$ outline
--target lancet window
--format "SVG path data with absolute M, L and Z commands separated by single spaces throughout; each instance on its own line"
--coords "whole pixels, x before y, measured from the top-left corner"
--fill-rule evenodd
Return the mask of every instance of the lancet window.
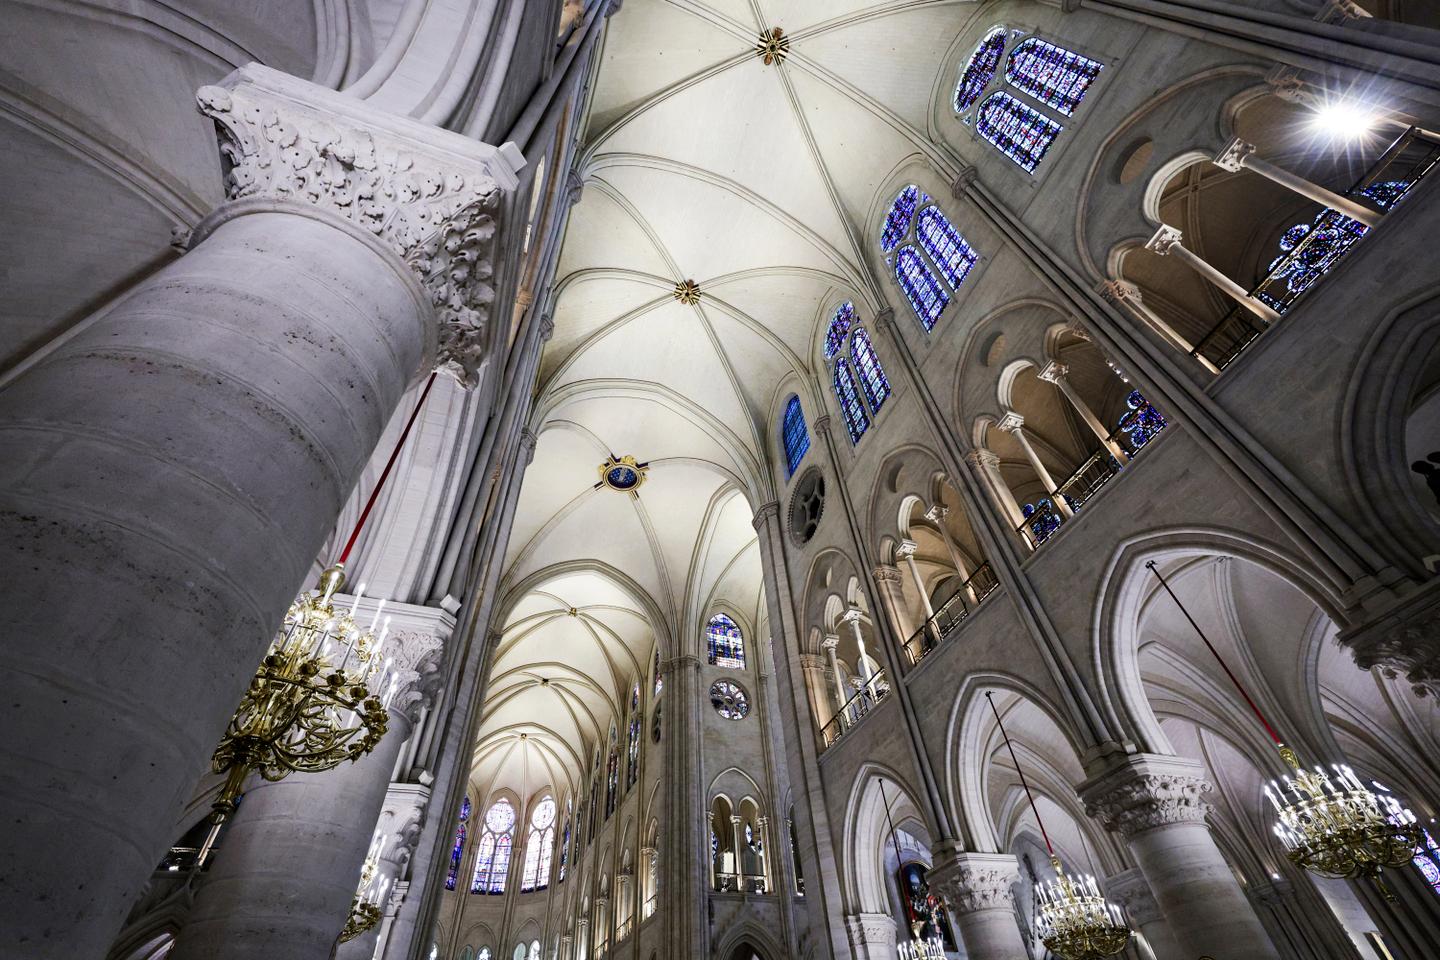
M 553 798 L 547 795 L 535 807 L 531 814 L 521 884 L 521 892 L 546 889 L 549 883 L 555 836 L 556 804 Z
M 613 722 L 610 727 L 609 750 L 606 773 L 605 816 L 607 821 L 614 813 L 618 796 L 619 776 L 619 758 L 617 742 L 617 731 Z
M 742 669 L 745 665 L 745 658 L 743 634 L 739 626 L 727 615 L 721 613 L 711 617 L 706 629 L 709 662 L 717 666 Z
M 515 809 L 509 800 L 503 798 L 493 803 L 485 815 L 484 828 L 477 845 L 477 853 L 471 888 L 471 894 L 501 894 L 505 892 L 513 845 L 513 830 L 516 819 Z
M 455 890 L 457 885 L 459 873 L 467 838 L 467 824 L 471 811 L 471 800 L 466 796 L 462 803 L 458 817 L 457 827 L 453 843 L 445 887 L 448 890 Z
M 872 415 L 877 414 L 892 390 L 868 335 L 860 325 L 852 302 L 846 301 L 837 308 L 828 327 L 824 347 L 826 361 L 833 366 L 832 383 L 852 444 L 856 444 L 869 427 Z M 904 229 L 910 229 L 907 219 Z
M 632 788 L 638 779 L 639 771 L 639 752 L 641 736 L 642 720 L 640 705 L 640 684 L 637 680 L 632 687 L 629 711 L 628 728 L 626 786 L 627 791 Z
M 566 817 L 561 840 L 560 860 L 558 866 L 557 883 L 561 883 L 565 880 L 570 857 L 570 852 L 572 837 L 573 803 L 571 799 L 567 798 L 566 811 Z
M 792 395 L 787 402 L 782 418 L 781 431 L 787 466 L 787 477 L 792 476 L 810 446 L 810 440 L 801 404 L 798 396 Z
M 912 184 L 902 189 L 892 204 L 881 235 L 880 246 L 892 268 L 895 280 L 917 318 L 927 331 L 931 330 L 979 259 L 978 253 L 929 197 Z
M 980 136 L 1029 173 L 1033 174 L 1064 127 L 1062 123 L 1044 112 L 1048 109 L 1066 118 L 1073 116 L 1104 64 L 1036 36 L 1025 36 L 1025 31 L 996 26 L 986 33 L 962 70 L 953 97 L 954 109 Z

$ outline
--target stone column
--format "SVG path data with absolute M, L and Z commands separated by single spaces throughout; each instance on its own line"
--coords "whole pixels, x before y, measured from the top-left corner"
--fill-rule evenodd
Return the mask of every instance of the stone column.
M 229 200 L 195 228 L 187 254 L 145 279 L 0 391 L 0 568 L 10 638 L 0 657 L 7 684 L 0 762 L 0 823 L 26 825 L 3 832 L 0 907 L 10 944 L 38 956 L 101 956 L 172 837 L 170 832 L 249 681 L 407 386 L 438 362 L 473 383 L 488 342 L 489 262 L 501 190 L 514 188 L 518 154 L 375 110 L 354 99 L 252 64 L 199 94 L 201 110 L 220 125 Z M 72 850 L 86 851 L 85 882 L 77 884 Z
M 387 732 L 372 753 L 323 773 L 292 775 L 278 782 L 261 782 L 246 793 L 213 864 L 197 891 L 193 908 L 169 956 L 170 960 L 239 960 L 261 956 L 271 960 L 313 960 L 331 953 L 347 917 L 372 834 L 364 828 L 379 821 L 393 770 L 425 695 L 420 688 L 424 677 L 438 675 L 441 644 L 432 634 L 402 631 L 385 644 L 398 680 Z
M 833 703 L 829 691 L 833 690 L 832 681 L 826 677 L 827 669 L 825 657 L 813 654 L 797 654 L 804 681 L 805 690 L 817 727 L 823 729 L 835 714 L 838 706 Z
M 1163 223 L 1152 238 L 1146 243 L 1145 248 L 1162 256 L 1174 256 L 1259 318 L 1268 326 L 1280 320 L 1279 314 L 1266 304 L 1251 296 L 1247 290 L 1182 245 L 1182 231 Z
M 908 611 L 901 584 L 901 573 L 897 567 L 887 564 L 879 564 L 872 572 L 872 578 L 876 586 L 876 591 L 897 634 L 907 641 L 915 634 L 916 630 Z
M 897 930 L 893 918 L 883 913 L 860 913 L 845 916 L 845 927 L 852 955 L 857 960 L 894 960 L 897 956 Z
M 1121 280 L 1107 280 L 1098 284 L 1096 289 L 1107 302 L 1127 308 L 1130 313 L 1152 328 L 1174 347 L 1191 356 L 1209 373 L 1219 375 L 1220 368 L 1199 352 L 1197 346 L 1191 343 L 1144 303 L 1141 292 L 1135 284 Z
M 1088 814 L 1122 836 L 1160 907 L 1184 956 L 1244 957 L 1261 960 L 1279 957 L 1226 861 L 1222 857 L 1204 820 L 1211 808 L 1203 795 L 1211 789 L 1199 763 L 1174 757 L 1139 754 L 1080 786 Z
M 380 877 L 390 880 L 390 892 L 383 906 L 383 914 L 376 927 L 356 939 L 340 945 L 335 960 L 369 960 L 373 957 L 383 957 L 396 929 L 401 909 L 409 893 L 411 884 L 406 875 L 417 844 L 430 794 L 429 788 L 419 784 L 391 783 L 387 791 L 383 809 L 376 827 L 378 833 L 388 838 L 388 844 L 378 863 Z
M 932 885 L 943 893 L 961 937 L 969 960 L 1030 960 L 1030 954 L 1026 947 L 1016 920 L 1012 887 L 1019 882 L 1018 863 L 1014 855 L 964 852 L 946 854 L 942 852 L 926 875 Z
M 979 602 L 973 585 L 970 581 L 973 573 L 945 523 L 950 509 L 942 504 L 936 504 L 928 509 L 924 515 L 925 519 L 934 525 L 952 561 L 953 566 L 963 585 L 963 590 L 971 606 Z
M 644 866 L 645 874 L 645 881 L 642 887 L 641 898 L 641 914 L 642 920 L 651 916 L 650 902 L 657 897 L 658 885 L 658 873 L 657 848 L 650 846 L 640 848 L 641 861 Z
M 1023 416 L 1013 411 L 1008 411 L 998 424 L 997 428 L 1013 435 L 1046 491 L 1046 495 L 1063 517 L 1067 519 L 1073 517 L 1073 511 L 1063 496 L 1058 493 L 1057 485 L 1032 446 L 1023 429 L 1024 420 Z
M 920 598 L 927 622 L 933 622 L 935 614 L 930 597 L 914 556 L 919 546 L 914 541 L 906 539 L 902 541 L 896 551 L 897 558 L 903 559 L 907 565 Z
M 837 651 L 839 639 L 837 635 L 827 635 L 822 642 L 822 648 L 828 656 L 834 688 L 837 700 L 836 707 L 837 712 L 843 708 L 848 698 L 842 671 L 838 660 Z
M 857 670 L 863 686 L 868 686 L 874 675 L 873 671 L 869 664 L 868 654 L 860 623 L 863 616 L 862 611 L 857 607 L 851 606 L 842 616 L 842 620 L 851 626 L 858 647 L 857 662 Z
M 1034 549 L 1033 544 L 1017 530 L 1025 519 L 1019 504 L 999 473 L 1000 458 L 989 449 L 973 448 L 965 453 L 965 460 L 976 473 L 990 495 L 993 502 L 1004 518 L 1011 538 L 1022 543 L 1027 551 Z
M 1256 146 L 1236 137 L 1213 160 L 1215 165 L 1230 172 L 1238 172 L 1243 169 L 1251 170 L 1290 190 L 1372 228 L 1379 224 L 1383 213 L 1350 198 L 1341 195 L 1272 164 L 1256 156 Z
M 1106 878 L 1103 885 L 1104 892 L 1113 901 L 1122 907 L 1133 929 L 1142 936 L 1156 960 L 1184 960 L 1185 956 L 1178 945 L 1142 871 L 1136 867 Z
M 1054 384 L 1090 430 L 1101 443 L 1118 461 L 1122 466 L 1128 462 L 1129 457 L 1119 443 L 1113 439 L 1097 416 L 1077 393 L 1067 379 L 1068 368 L 1064 365 L 1052 360 L 1036 375 L 1040 380 Z

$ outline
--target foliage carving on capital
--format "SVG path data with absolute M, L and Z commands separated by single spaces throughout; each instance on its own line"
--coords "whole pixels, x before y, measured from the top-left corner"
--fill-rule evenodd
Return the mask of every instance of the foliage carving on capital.
M 1000 909 L 1009 912 L 1013 906 L 1012 884 L 1018 879 L 1018 873 L 1013 863 L 1008 868 L 1001 865 L 972 866 L 962 865 L 939 884 L 939 888 L 955 911 L 963 914 L 977 911 Z
M 376 236 L 406 264 L 426 293 L 440 321 L 436 367 L 468 387 L 476 386 L 485 357 L 494 290 L 492 261 L 502 190 L 513 189 L 518 153 L 511 145 L 498 150 L 457 135 L 385 113 L 362 102 L 253 64 L 231 74 L 219 85 L 202 87 L 197 93 L 198 109 L 216 124 L 228 200 L 264 198 L 313 206 L 333 214 Z
M 384 653 L 390 660 L 396 689 L 391 708 L 409 717 L 412 723 L 418 721 L 421 710 L 432 705 L 443 683 L 443 641 L 432 633 L 419 630 L 400 630 L 391 633 L 385 644 Z
M 879 584 L 887 583 L 900 584 L 902 581 L 902 576 L 900 571 L 897 566 L 886 564 L 880 564 L 873 569 L 872 573 L 873 579 Z
M 1086 814 L 1097 819 L 1109 830 L 1118 831 L 1126 840 L 1153 828 L 1182 823 L 1203 823 L 1212 808 L 1205 796 L 1213 787 L 1204 777 L 1185 772 L 1159 769 L 1120 770 L 1116 776 L 1103 776 L 1091 788 L 1084 791 Z
M 1350 648 L 1354 660 L 1361 669 L 1368 670 L 1378 667 L 1391 679 L 1402 673 L 1416 696 L 1423 697 L 1429 694 L 1440 697 L 1440 609 L 1433 609 L 1420 616 L 1407 618 L 1387 628 L 1366 631 L 1355 637 L 1341 636 L 1341 644 Z

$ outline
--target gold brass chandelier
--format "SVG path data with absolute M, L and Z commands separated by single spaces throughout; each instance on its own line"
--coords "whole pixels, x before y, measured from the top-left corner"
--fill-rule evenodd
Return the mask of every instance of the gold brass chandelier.
M 212 828 L 196 859 L 195 870 L 203 869 L 226 818 L 234 811 L 249 773 L 258 772 L 265 780 L 278 781 L 293 772 L 321 773 L 370 752 L 385 734 L 396 681 L 382 652 L 390 621 L 379 622 L 385 603 L 381 600 L 368 627 L 362 628 L 354 617 L 365 586 L 361 584 L 347 610 L 336 610 L 332 597 L 345 586 L 344 566 L 436 378 L 431 374 L 337 562 L 323 571 L 314 590 L 301 592 L 291 606 L 214 753 L 211 767 L 226 778 L 213 808 Z
M 362 867 L 359 886 L 352 900 L 350 912 L 339 938 L 339 942 L 347 942 L 365 933 L 377 925 L 383 913 L 383 905 L 389 882 L 388 878 L 378 878 L 378 861 L 382 852 L 383 838 L 376 837 Z
M 1389 793 L 1373 791 L 1366 787 L 1349 766 L 1333 763 L 1331 773 L 1318 765 L 1311 769 L 1303 768 L 1295 751 L 1280 738 L 1158 570 L 1154 560 L 1147 564 L 1230 680 L 1271 739 L 1291 772 L 1265 786 L 1265 793 L 1275 807 L 1278 821 L 1273 828 L 1291 862 L 1317 875 L 1340 879 L 1370 879 L 1388 901 L 1395 898 L 1380 880 L 1381 869 L 1407 866 L 1424 844 L 1423 830 L 1414 814 Z
M 1132 934 L 1119 907 L 1104 899 L 1093 876 L 1066 874 L 1049 838 L 1024 774 L 994 702 L 992 693 L 987 691 L 986 696 L 1044 839 L 1056 877 L 1037 886 L 1038 906 L 1035 919 L 1035 926 L 1045 947 L 1062 960 L 1098 960 L 1118 954 L 1129 944 Z

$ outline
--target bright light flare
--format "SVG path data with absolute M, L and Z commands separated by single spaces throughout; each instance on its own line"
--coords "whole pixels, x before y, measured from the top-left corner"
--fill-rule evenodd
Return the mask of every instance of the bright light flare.
M 1311 124 L 1314 130 L 1333 139 L 1357 140 L 1371 133 L 1379 121 L 1377 114 L 1368 105 L 1347 100 L 1334 100 L 1317 105 Z

